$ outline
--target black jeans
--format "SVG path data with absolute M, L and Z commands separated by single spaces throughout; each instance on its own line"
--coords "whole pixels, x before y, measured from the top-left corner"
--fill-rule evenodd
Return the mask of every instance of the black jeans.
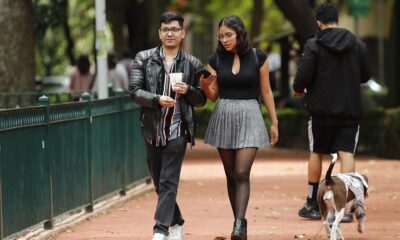
M 183 225 L 184 221 L 181 214 L 178 204 L 176 203 L 176 199 L 182 164 L 186 149 L 187 141 L 186 136 L 183 136 L 176 139 L 169 141 L 165 147 L 157 147 L 146 142 L 147 159 L 147 163 L 152 177 L 156 192 L 158 196 L 158 201 L 154 217 L 156 222 L 153 232 L 168 235 L 168 228 L 177 224 Z

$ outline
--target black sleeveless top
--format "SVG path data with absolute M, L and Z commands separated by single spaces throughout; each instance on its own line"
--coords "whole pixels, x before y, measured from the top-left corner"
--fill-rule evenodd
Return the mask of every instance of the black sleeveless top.
M 234 53 L 228 53 L 218 56 L 218 68 L 217 65 L 217 52 L 210 56 L 209 60 L 209 64 L 217 73 L 218 92 L 219 98 L 228 99 L 258 99 L 260 88 L 259 69 L 264 63 L 267 57 L 265 53 L 258 49 L 256 49 L 256 54 L 258 58 L 258 66 L 257 64 L 254 52 L 252 49 L 240 57 L 240 69 L 238 74 L 232 74 L 232 67 L 234 59 Z

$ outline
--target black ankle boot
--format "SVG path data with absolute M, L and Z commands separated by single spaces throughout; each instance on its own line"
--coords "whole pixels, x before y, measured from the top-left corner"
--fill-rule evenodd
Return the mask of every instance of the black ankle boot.
M 231 236 L 231 240 L 247 240 L 247 223 L 246 219 L 235 219 L 233 229 Z

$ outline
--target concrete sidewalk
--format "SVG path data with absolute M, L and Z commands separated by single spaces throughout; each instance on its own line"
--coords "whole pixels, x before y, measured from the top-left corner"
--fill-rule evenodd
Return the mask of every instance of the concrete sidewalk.
M 314 221 L 302 219 L 297 216 L 297 211 L 304 204 L 306 192 L 307 176 L 307 153 L 273 149 L 260 151 L 252 170 L 251 181 L 252 191 L 247 213 L 249 240 L 279 239 L 326 239 L 324 230 L 321 221 Z M 226 184 L 222 165 L 214 149 L 199 142 L 193 150 L 189 150 L 183 167 L 178 197 L 178 201 L 186 221 L 185 228 L 185 240 L 211 240 L 217 237 L 229 238 L 232 228 L 233 218 L 227 196 Z M 342 224 L 342 230 L 346 239 L 400 239 L 400 174 L 400 161 L 386 160 L 371 158 L 357 158 L 357 171 L 368 175 L 370 182 L 370 198 L 366 200 L 367 210 L 366 232 L 360 235 L 356 230 L 356 223 Z M 70 240 L 96 239 L 101 240 L 111 239 L 122 240 L 129 239 L 148 240 L 152 237 L 153 216 L 157 198 L 152 190 L 136 197 L 125 203 L 114 207 L 82 222 L 49 239 Z M 329 164 L 326 160 L 324 168 Z M 338 164 L 334 170 L 340 169 Z

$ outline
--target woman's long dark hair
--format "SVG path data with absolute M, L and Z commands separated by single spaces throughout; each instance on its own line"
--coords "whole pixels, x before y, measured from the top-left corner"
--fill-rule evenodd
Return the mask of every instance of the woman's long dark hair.
M 89 57 L 87 55 L 83 54 L 81 55 L 80 55 L 76 63 L 78 69 L 80 74 L 83 75 L 85 75 L 89 73 L 90 71 L 90 64 Z
M 237 43 L 237 51 L 238 55 L 243 55 L 247 53 L 251 48 L 251 46 L 247 31 L 240 17 L 233 15 L 229 16 L 227 16 L 222 19 L 219 23 L 219 29 L 221 26 L 225 26 L 235 31 L 236 35 Z M 227 52 L 223 46 L 220 41 L 218 41 L 217 52 L 218 54 L 223 55 Z

